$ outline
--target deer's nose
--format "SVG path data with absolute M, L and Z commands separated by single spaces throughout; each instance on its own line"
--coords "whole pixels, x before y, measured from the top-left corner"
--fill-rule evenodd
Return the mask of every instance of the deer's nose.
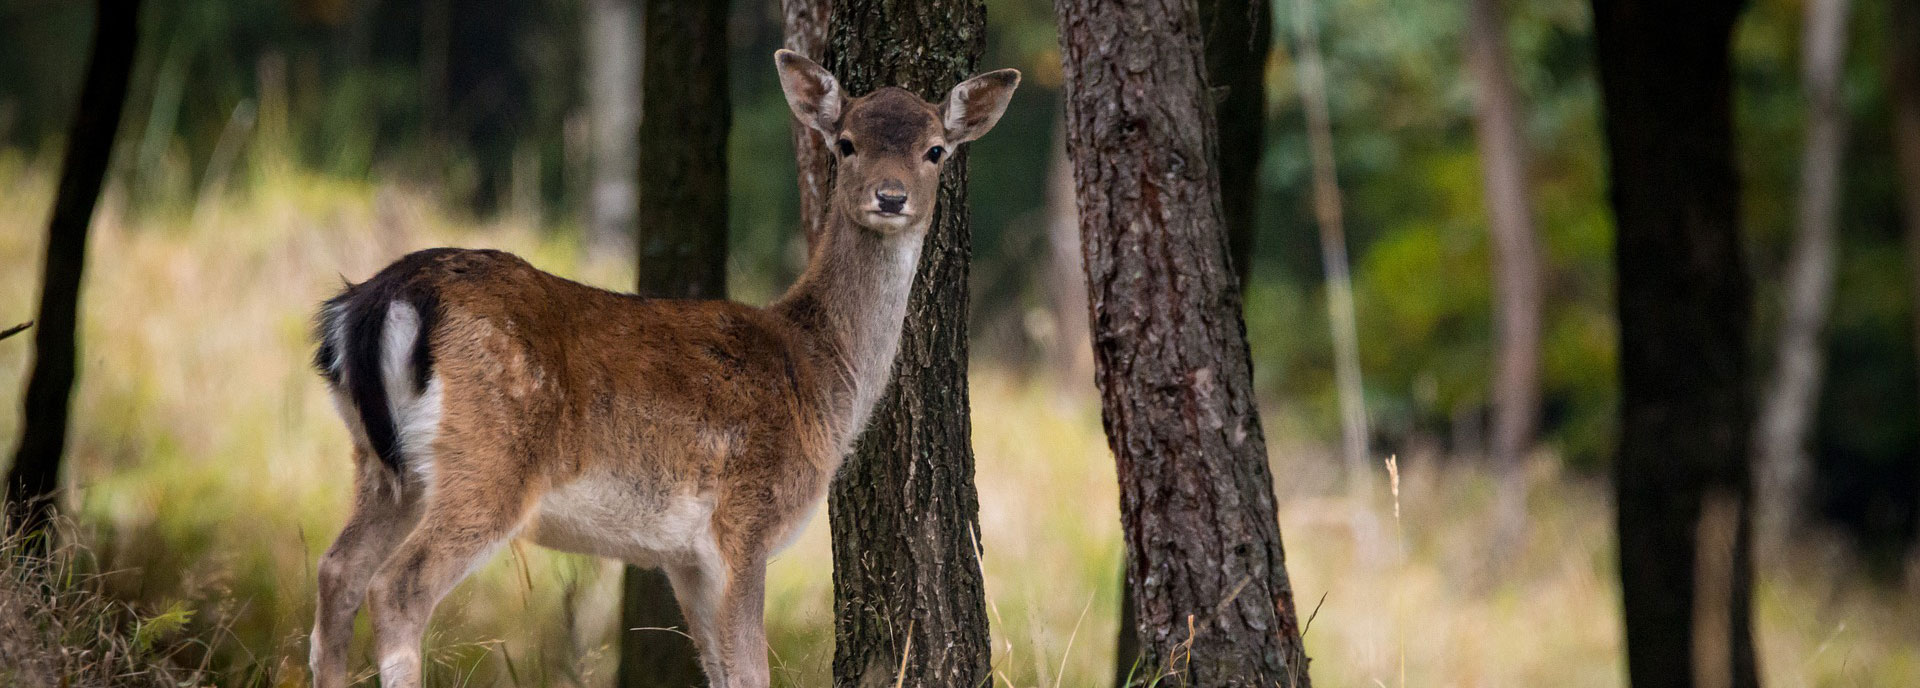
M 903 209 L 908 197 L 904 186 L 896 182 L 885 182 L 875 191 L 875 197 L 879 211 L 886 213 L 898 213 Z

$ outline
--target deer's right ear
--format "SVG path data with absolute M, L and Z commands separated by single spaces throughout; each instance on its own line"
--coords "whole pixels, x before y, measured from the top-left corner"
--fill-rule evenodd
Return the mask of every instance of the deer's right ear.
M 775 53 L 777 69 L 784 94 L 794 115 L 803 123 L 817 130 L 830 139 L 838 133 L 842 111 L 842 91 L 832 74 L 811 60 L 791 50 L 781 49 Z

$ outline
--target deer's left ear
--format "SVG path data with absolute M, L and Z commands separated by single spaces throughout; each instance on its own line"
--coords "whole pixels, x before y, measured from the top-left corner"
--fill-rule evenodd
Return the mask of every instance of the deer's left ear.
M 996 124 L 1003 114 L 1020 80 L 1020 72 L 1011 68 L 993 71 L 973 77 L 955 86 L 949 93 L 941 108 L 946 141 L 951 146 L 980 138 Z

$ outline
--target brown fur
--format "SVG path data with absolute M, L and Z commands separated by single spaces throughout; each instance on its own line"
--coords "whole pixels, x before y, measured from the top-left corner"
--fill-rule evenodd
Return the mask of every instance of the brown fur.
M 465 574 L 517 533 L 554 547 L 666 568 L 714 686 L 762 687 L 768 683 L 762 611 L 765 562 L 810 516 L 886 383 L 898 342 L 906 297 L 942 168 L 924 155 L 928 145 L 958 145 L 992 127 L 1018 79 L 1008 70 L 994 73 L 986 89 L 955 89 L 987 100 L 962 104 L 974 117 L 958 130 L 940 109 L 896 88 L 842 103 L 830 75 L 784 50 L 778 62 L 795 113 L 833 139 L 845 135 L 858 151 L 842 159 L 832 217 L 805 273 L 783 298 L 763 309 L 730 302 L 649 299 L 592 288 L 540 271 L 513 255 L 492 251 L 440 251 L 408 257 L 331 303 L 352 304 L 353 290 L 378 284 L 381 293 L 428 295 L 433 313 L 420 315 L 432 370 L 418 371 L 424 391 L 385 389 L 392 399 L 438 399 L 431 430 L 401 425 L 397 472 L 376 458 L 346 387 L 365 372 L 328 362 L 344 343 L 323 314 L 321 361 L 354 438 L 357 494 L 353 517 L 322 560 L 312 662 L 317 687 L 342 686 L 354 611 L 365 596 L 374 622 L 383 685 L 413 687 L 419 682 L 418 641 L 433 607 Z M 910 200 L 898 216 L 876 213 L 871 200 L 883 183 L 905 188 Z

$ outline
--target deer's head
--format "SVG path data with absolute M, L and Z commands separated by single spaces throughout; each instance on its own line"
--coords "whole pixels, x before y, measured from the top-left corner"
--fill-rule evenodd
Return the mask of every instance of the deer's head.
M 832 74 L 807 58 L 788 50 L 776 51 L 776 62 L 784 94 L 797 119 L 823 134 L 837 160 L 836 185 L 830 197 L 830 212 L 840 213 L 860 225 L 885 234 L 924 228 L 931 217 L 941 172 L 956 146 L 982 136 L 999 121 L 1021 77 L 1016 69 L 1001 69 L 976 76 L 954 86 L 942 103 L 929 103 L 903 88 L 885 87 L 860 97 L 846 97 Z

